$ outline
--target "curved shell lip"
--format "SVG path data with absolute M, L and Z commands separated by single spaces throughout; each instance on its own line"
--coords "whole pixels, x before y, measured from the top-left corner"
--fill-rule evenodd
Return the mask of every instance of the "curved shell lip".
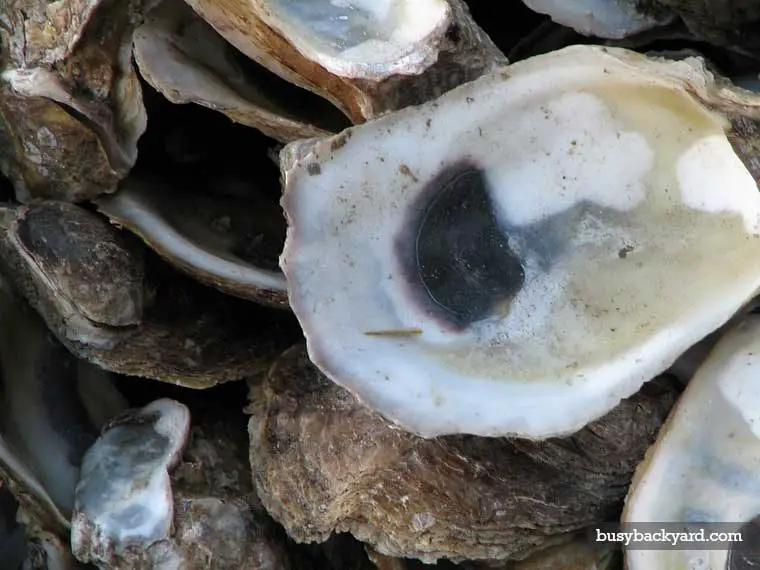
M 315 62 L 337 76 L 356 79 L 364 79 L 374 81 L 380 81 L 394 75 L 419 75 L 438 60 L 438 45 L 451 23 L 452 13 L 451 6 L 445 0 L 428 0 L 430 4 L 437 4 L 440 9 L 435 25 L 431 26 L 424 35 L 407 44 L 405 48 L 398 48 L 376 61 L 363 61 L 342 58 L 338 55 L 331 55 L 313 46 L 311 42 L 299 38 L 298 25 L 292 26 L 282 23 L 285 19 L 275 14 L 271 7 L 263 5 L 262 0 L 252 0 L 254 10 L 265 23 L 285 38 L 305 57 Z
M 223 113 L 234 121 L 250 126 L 281 142 L 287 142 L 313 136 L 327 136 L 332 132 L 277 109 L 265 92 L 257 93 L 258 100 L 245 91 L 254 89 L 255 83 L 246 80 L 243 73 L 227 58 L 223 50 L 226 43 L 187 5 L 176 7 L 163 3 L 154 11 L 149 14 L 145 23 L 134 31 L 133 46 L 134 58 L 141 75 L 150 85 L 175 104 L 192 103 Z M 205 55 L 207 59 L 194 59 L 198 54 Z
M 676 20 L 676 15 L 672 13 L 660 15 L 650 15 L 636 11 L 634 2 L 599 2 L 595 0 L 588 0 L 557 2 L 553 0 L 523 0 L 524 4 L 535 12 L 548 15 L 551 19 L 557 23 L 570 28 L 584 35 L 610 39 L 620 39 L 658 27 L 666 25 Z
M 481 379 L 443 386 L 408 376 L 403 380 L 415 386 L 397 387 L 405 396 L 390 395 L 383 390 L 381 376 L 361 378 L 354 376 L 357 363 L 350 372 L 339 363 L 336 351 L 341 341 L 315 326 L 315 306 L 325 300 L 308 296 L 305 291 L 311 284 L 301 287 L 294 277 L 296 258 L 294 252 L 304 240 L 293 220 L 299 217 L 296 192 L 293 187 L 299 177 L 307 177 L 307 169 L 345 144 L 345 139 L 369 124 L 349 129 L 333 138 L 291 144 L 281 153 L 285 192 L 281 202 L 289 221 L 287 236 L 280 263 L 288 283 L 290 304 L 303 329 L 310 359 L 330 379 L 356 395 L 362 403 L 409 431 L 425 437 L 462 433 L 484 436 L 513 436 L 536 439 L 570 434 L 608 412 L 624 398 L 633 394 L 647 381 L 666 370 L 683 351 L 726 322 L 760 289 L 760 275 L 744 276 L 740 284 L 734 284 L 712 305 L 684 315 L 659 327 L 645 340 L 629 346 L 610 362 L 567 370 L 559 378 L 537 377 L 528 384 L 519 380 L 508 386 L 500 382 Z M 597 57 L 615 59 L 607 52 L 628 54 L 627 50 L 583 47 L 563 50 L 567 58 L 584 49 L 594 51 Z M 436 104 L 447 98 L 463 98 L 477 83 L 490 80 L 483 78 L 445 94 Z M 525 61 L 499 72 L 505 80 L 525 65 L 539 65 Z M 626 56 L 617 64 L 624 69 L 632 63 Z M 409 404 L 409 398 L 420 398 L 420 408 Z M 550 385 L 552 390 L 539 393 L 533 388 Z M 533 417 L 532 410 L 542 410 L 543 420 Z M 416 110 L 406 110 L 395 113 L 396 117 Z M 390 121 L 387 115 L 373 122 Z M 362 335 L 361 330 L 351 330 L 352 334 Z M 644 56 L 632 54 L 633 61 Z M 434 406 L 431 402 L 434 398 L 441 401 Z M 372 350 L 364 346 L 368 357 Z M 481 396 L 474 396 L 469 392 L 479 392 Z M 382 342 L 397 340 L 385 338 Z M 356 358 L 355 354 L 344 359 Z
M 699 525 L 703 523 L 720 523 L 722 530 L 742 531 L 742 527 L 756 516 L 759 501 L 756 465 L 760 451 L 759 433 L 756 426 L 758 392 L 753 383 L 752 369 L 758 366 L 758 333 L 760 329 L 760 314 L 751 313 L 738 320 L 715 345 L 690 381 L 672 409 L 642 461 L 637 466 L 627 493 L 620 519 L 623 524 L 668 521 Z M 670 568 L 675 559 L 657 550 L 632 550 L 626 554 L 626 567 L 632 570 Z M 731 552 L 730 548 L 694 548 L 691 553 L 702 551 L 708 558 L 710 567 L 723 568 Z M 685 556 L 679 560 L 685 562 L 687 553 L 677 549 L 671 555 Z M 710 500 L 717 495 L 723 500 Z
M 271 297 L 271 302 L 276 306 L 287 306 L 286 297 L 287 285 L 284 277 L 281 273 L 256 267 L 241 259 L 232 261 L 216 256 L 185 236 L 159 215 L 147 192 L 138 185 L 125 186 L 114 194 L 101 197 L 95 200 L 98 210 L 115 222 L 129 228 L 159 254 L 205 282 L 210 282 L 219 289 L 237 296 L 256 300 L 265 297 Z

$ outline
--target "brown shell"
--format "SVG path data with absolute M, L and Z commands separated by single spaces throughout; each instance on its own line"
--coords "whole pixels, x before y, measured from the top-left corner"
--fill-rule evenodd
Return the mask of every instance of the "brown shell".
M 521 559 L 557 535 L 616 518 L 631 477 L 678 395 L 678 384 L 666 376 L 646 384 L 641 391 L 571 437 L 543 441 L 457 436 L 423 439 L 400 430 L 359 404 L 356 398 L 324 377 L 310 362 L 303 347 L 291 347 L 271 369 L 262 388 L 253 388 L 250 412 L 251 463 L 257 488 L 267 510 L 297 541 L 323 541 L 333 532 L 349 532 L 384 555 L 419 558 L 428 563 L 439 559 Z
M 4 61 L 0 55 L 0 68 L 4 68 L 0 80 L 0 169 L 14 184 L 19 199 L 52 198 L 70 201 L 80 201 L 115 189 L 116 182 L 135 164 L 137 141 L 145 129 L 146 119 L 141 90 L 131 62 L 131 37 L 140 3 L 135 0 L 116 2 L 112 0 L 41 3 L 28 0 L 12 0 L 0 9 L 0 19 L 11 27 L 0 38 L 0 54 L 8 55 Z
M 261 373 L 284 347 L 297 329 L 295 321 L 286 314 L 272 314 L 257 305 L 217 292 L 179 274 L 147 251 L 135 239 L 128 239 L 99 215 L 72 204 L 45 204 L 32 206 L 65 213 L 65 224 L 47 222 L 34 229 L 38 243 L 54 244 L 64 239 L 68 247 L 53 248 L 54 256 L 46 248 L 27 249 L 17 237 L 18 221 L 26 219 L 27 207 L 7 207 L 0 209 L 0 273 L 43 317 L 48 326 L 65 346 L 76 355 L 117 373 L 152 378 L 195 388 L 203 388 Z M 144 303 L 139 323 L 126 326 L 116 326 L 92 320 L 80 306 L 93 291 L 112 297 L 113 304 L 126 300 L 119 297 L 125 283 L 136 285 L 142 255 L 147 258 L 143 287 Z M 96 261 L 90 272 L 70 270 L 94 254 Z M 119 306 L 100 301 L 99 307 Z M 89 278 L 103 281 L 94 287 Z M 91 271 L 103 270 L 94 277 Z

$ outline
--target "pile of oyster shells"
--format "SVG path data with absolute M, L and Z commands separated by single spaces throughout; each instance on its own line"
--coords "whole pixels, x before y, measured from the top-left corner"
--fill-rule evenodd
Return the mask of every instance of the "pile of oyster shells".
M 760 514 L 760 316 L 753 314 L 760 277 L 760 1 L 687 0 L 256 0 L 3 0 L 0 11 L 0 569 L 237 570 L 407 570 L 422 567 L 519 570 L 648 570 L 750 568 L 759 562 L 746 548 L 632 549 L 594 540 L 594 529 L 606 522 L 730 523 L 747 530 Z

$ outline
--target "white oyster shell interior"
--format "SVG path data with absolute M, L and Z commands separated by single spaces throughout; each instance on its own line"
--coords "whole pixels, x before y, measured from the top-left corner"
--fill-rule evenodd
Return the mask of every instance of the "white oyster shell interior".
M 419 73 L 437 60 L 437 41 L 444 32 L 448 23 L 450 8 L 445 0 L 272 0 L 267 2 L 253 0 L 255 7 L 265 22 L 282 33 L 302 54 L 323 66 L 331 72 L 340 76 L 378 79 L 392 74 Z
M 612 39 L 620 39 L 668 23 L 674 19 L 674 15 L 662 16 L 658 17 L 641 12 L 637 6 L 640 2 L 633 0 L 522 0 L 533 11 L 549 15 L 553 21 L 571 28 L 580 33 L 586 35 Z
M 647 522 L 725 523 L 713 530 L 731 532 L 760 514 L 760 315 L 750 315 L 744 322 L 724 337 L 691 381 L 662 429 L 655 445 L 639 468 L 626 501 L 623 523 Z M 704 550 L 663 549 L 659 550 L 629 550 L 627 556 L 628 570 L 696 570 L 725 568 L 729 553 L 725 545 L 706 544 Z
M 724 117 L 706 110 L 684 87 L 706 81 L 700 61 L 658 62 L 625 50 L 575 46 L 519 63 L 460 87 L 429 104 L 391 114 L 326 139 L 287 146 L 282 155 L 286 189 L 283 202 L 290 224 L 281 263 L 287 279 L 292 306 L 306 334 L 310 357 L 330 378 L 354 391 L 366 404 L 422 436 L 458 433 L 544 437 L 572 432 L 605 413 L 667 367 L 689 347 L 728 320 L 758 289 L 760 278 L 760 196 L 757 185 L 726 139 Z
M 114 555 L 119 556 L 129 544 L 147 548 L 157 541 L 169 538 L 173 522 L 173 498 L 168 471 L 180 458 L 188 437 L 190 425 L 190 413 L 186 406 L 173 400 L 159 399 L 121 420 L 105 431 L 86 454 L 82 463 L 80 483 L 76 487 L 75 509 L 72 521 L 72 549 L 78 560 L 110 563 Z

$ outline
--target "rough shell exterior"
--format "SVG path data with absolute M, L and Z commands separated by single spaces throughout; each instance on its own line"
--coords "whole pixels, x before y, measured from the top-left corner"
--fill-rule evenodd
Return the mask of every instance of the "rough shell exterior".
M 296 329 L 286 319 L 277 319 L 258 306 L 214 291 L 178 274 L 154 258 L 149 258 L 143 282 L 139 258 L 149 254 L 139 243 L 120 232 L 100 216 L 73 204 L 48 203 L 30 208 L 60 212 L 58 217 L 29 217 L 27 207 L 3 206 L 0 221 L 0 271 L 16 291 L 28 299 L 63 344 L 76 355 L 117 373 L 158 379 L 193 387 L 208 387 L 221 382 L 240 379 L 261 372 L 284 347 L 280 335 Z M 145 297 L 139 323 L 113 327 L 117 315 L 136 313 L 124 310 L 124 290 Z M 109 313 L 99 322 L 90 318 L 98 307 L 118 307 L 116 314 Z M 26 243 L 18 239 L 18 228 L 34 222 L 34 227 L 26 229 L 35 239 Z M 71 271 L 86 262 L 87 270 Z
M 325 541 L 332 532 L 350 532 L 385 555 L 419 558 L 430 563 L 442 557 L 454 560 L 522 558 L 557 534 L 578 529 L 613 516 L 634 471 L 680 391 L 670 379 L 656 380 L 608 414 L 571 437 L 540 442 L 460 436 L 423 439 L 393 427 L 325 377 L 310 363 L 302 346 L 290 348 L 271 369 L 262 387 L 252 387 L 250 414 L 251 461 L 256 487 L 266 509 L 299 541 Z
M 122 2 L 86 0 L 62 3 L 38 3 L 27 0 L 12 0 L 0 6 L 0 17 L 5 29 L 0 38 L 0 135 L 7 142 L 0 146 L 0 171 L 13 182 L 18 198 L 23 201 L 41 198 L 81 201 L 116 189 L 116 184 L 136 162 L 137 141 L 145 130 L 147 119 L 140 86 L 131 61 L 131 38 L 140 3 L 136 0 Z

